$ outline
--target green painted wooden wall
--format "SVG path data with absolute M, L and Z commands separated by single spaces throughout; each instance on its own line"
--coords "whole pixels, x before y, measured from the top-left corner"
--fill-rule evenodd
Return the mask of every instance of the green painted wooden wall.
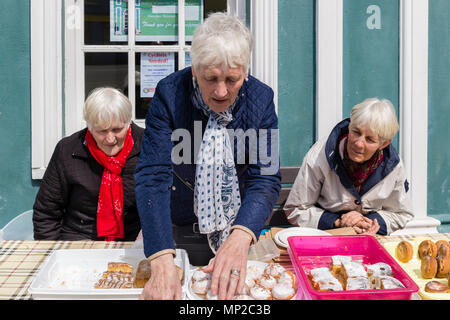
M 441 221 L 442 225 L 437 229 L 441 232 L 450 232 L 450 119 L 450 1 L 446 0 L 429 0 L 429 101 L 428 126 L 428 213 Z
M 315 0 L 278 0 L 278 17 L 279 21 L 278 34 L 278 52 L 279 56 L 278 73 L 278 110 L 280 134 L 280 154 L 282 166 L 289 166 L 300 165 L 304 156 L 315 140 L 315 8 Z
M 21 212 L 31 209 L 34 202 L 34 198 L 39 184 L 32 181 L 31 176 L 31 108 L 30 99 L 31 95 L 30 78 L 30 9 L 29 0 L 2 0 L 2 9 L 0 13 L 1 28 L 0 39 L 1 46 L 0 53 L 0 227 L 4 226 L 7 222 Z
M 376 97 L 389 99 L 396 108 L 398 117 L 399 99 L 399 2 L 391 0 L 344 0 L 343 35 L 343 118 L 350 117 L 350 109 L 367 98 Z M 394 146 L 398 149 L 398 133 L 393 141 Z

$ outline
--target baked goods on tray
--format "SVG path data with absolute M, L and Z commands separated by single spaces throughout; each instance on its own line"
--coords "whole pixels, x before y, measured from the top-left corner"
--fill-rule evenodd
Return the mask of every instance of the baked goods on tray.
M 412 259 L 413 255 L 413 246 L 407 241 L 400 241 L 396 248 L 395 255 L 398 260 L 404 263 L 408 262 Z
M 357 261 L 352 261 L 352 257 L 348 256 L 344 259 L 340 256 L 332 256 L 330 266 L 310 269 L 308 277 L 314 290 L 324 291 L 365 290 L 383 289 L 406 288 L 398 279 L 394 278 L 392 269 L 388 264 L 381 262 L 365 265 L 361 262 Z
M 259 300 L 290 300 L 296 295 L 296 280 L 295 276 L 290 270 L 286 270 L 283 266 L 277 263 L 271 263 L 265 264 L 261 263 L 255 264 L 250 263 L 247 268 L 244 289 L 241 295 L 237 295 L 232 299 L 237 300 L 241 299 L 246 300 L 250 299 Z M 217 300 L 218 296 L 213 296 L 210 289 L 211 285 L 211 274 L 204 272 L 202 268 L 198 268 L 193 273 L 189 285 L 191 291 L 201 299 L 210 300 Z

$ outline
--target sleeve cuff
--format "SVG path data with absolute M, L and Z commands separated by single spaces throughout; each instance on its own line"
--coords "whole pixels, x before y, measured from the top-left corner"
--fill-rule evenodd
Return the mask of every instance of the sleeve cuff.
M 172 249 L 166 249 L 155 253 L 147 258 L 148 262 L 149 261 L 155 260 L 154 259 L 166 254 L 172 254 L 174 258 L 176 255 L 176 250 Z
M 374 211 L 371 212 L 365 215 L 368 218 L 372 220 L 375 220 L 375 218 L 380 226 L 379 232 L 378 230 L 377 234 L 382 235 L 387 235 L 387 226 L 385 221 L 378 212 Z
M 257 239 L 254 233 L 248 228 L 244 226 L 240 225 L 235 225 L 231 227 L 230 232 L 234 229 L 239 229 L 244 231 L 248 233 L 252 238 L 252 244 L 255 244 L 257 241 Z
M 323 230 L 335 229 L 334 223 L 337 219 L 341 217 L 341 214 L 335 213 L 328 211 L 324 211 L 321 216 L 318 225 L 318 229 Z

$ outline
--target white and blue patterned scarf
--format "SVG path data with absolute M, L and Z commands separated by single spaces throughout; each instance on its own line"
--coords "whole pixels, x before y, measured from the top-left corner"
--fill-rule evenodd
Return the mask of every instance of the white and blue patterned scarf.
M 209 118 L 197 158 L 197 162 L 194 195 L 194 212 L 197 216 L 200 233 L 207 234 L 209 246 L 215 254 L 220 246 L 229 236 L 231 225 L 234 221 L 241 204 L 239 189 L 238 179 L 234 163 L 234 158 L 229 136 L 226 127 L 232 120 L 232 111 L 238 99 L 224 112 L 216 113 L 204 102 L 199 87 L 194 79 L 194 85 L 195 89 L 192 97 L 192 101 L 195 107 L 199 109 Z

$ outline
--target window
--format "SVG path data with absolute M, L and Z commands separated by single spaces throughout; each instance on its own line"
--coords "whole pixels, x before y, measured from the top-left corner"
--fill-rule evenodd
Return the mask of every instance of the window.
M 255 49 L 253 53 L 250 72 L 275 90 L 275 105 L 277 105 L 277 1 L 243 0 L 172 0 L 157 1 L 165 5 L 156 10 L 160 15 L 171 16 L 172 24 L 178 24 L 178 28 L 171 28 L 172 34 L 164 35 L 166 38 L 155 39 L 155 34 L 143 29 L 144 24 L 150 24 L 143 16 L 153 0 L 34 0 L 30 2 L 31 27 L 32 117 L 32 179 L 41 179 L 57 142 L 63 137 L 82 129 L 85 125 L 82 116 L 83 104 L 86 96 L 95 86 L 108 85 L 120 88 L 128 95 L 133 105 L 133 119 L 139 125 L 144 126 L 144 118 L 151 99 L 151 93 L 141 86 L 142 68 L 147 74 L 151 67 L 142 64 L 146 55 L 158 60 L 158 55 L 168 57 L 165 67 L 180 70 L 189 64 L 190 37 L 193 21 L 203 18 L 210 12 L 219 11 L 227 11 L 248 22 L 255 37 Z M 129 32 L 129 25 L 137 25 L 136 32 Z M 180 12 L 174 21 L 174 12 Z

